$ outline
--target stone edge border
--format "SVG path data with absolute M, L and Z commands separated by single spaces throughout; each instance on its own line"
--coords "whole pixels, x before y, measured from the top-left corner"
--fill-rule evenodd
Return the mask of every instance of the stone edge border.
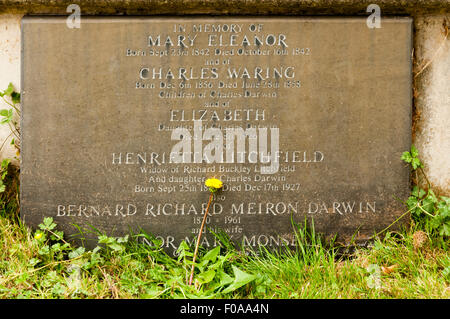
M 46 14 L 59 15 L 67 15 L 66 9 L 69 4 L 78 4 L 81 9 L 81 13 L 87 15 L 367 15 L 366 9 L 369 4 L 378 4 L 381 9 L 381 14 L 399 15 L 434 14 L 448 14 L 450 7 L 450 0 L 77 0 L 0 0 L 0 13 Z

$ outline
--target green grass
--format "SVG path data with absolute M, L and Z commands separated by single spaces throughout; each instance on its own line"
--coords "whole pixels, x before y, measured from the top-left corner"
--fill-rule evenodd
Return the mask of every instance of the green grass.
M 308 234 L 298 227 L 298 246 L 296 251 L 279 253 L 262 250 L 258 256 L 248 256 L 236 250 L 224 246 L 213 251 L 201 250 L 196 276 L 197 281 L 195 286 L 186 285 L 193 248 L 187 245 L 181 246 L 179 259 L 171 258 L 160 250 L 138 243 L 130 237 L 119 240 L 105 236 L 101 237 L 99 248 L 94 252 L 67 245 L 61 240 L 50 240 L 51 232 L 40 230 L 46 236 L 36 239 L 35 234 L 15 219 L 2 216 L 0 220 L 0 298 L 222 298 L 450 298 L 450 258 L 447 249 L 435 246 L 430 238 L 420 247 L 414 247 L 414 232 L 390 233 L 382 239 L 377 239 L 370 249 L 358 249 L 350 256 L 338 257 L 335 250 L 323 247 L 315 234 Z M 57 234 L 57 228 L 50 228 L 52 233 Z M 60 245 L 53 249 L 55 243 Z
M 449 280 L 450 260 L 448 253 L 441 249 L 426 247 L 415 249 L 412 244 L 412 236 L 406 236 L 400 240 L 389 237 L 383 240 L 376 240 L 372 249 L 358 249 L 353 255 L 351 259 L 346 258 L 336 259 L 334 254 L 320 249 L 306 258 L 300 258 L 296 255 L 287 256 L 271 255 L 269 259 L 265 258 L 251 260 L 246 268 L 248 272 L 260 271 L 274 282 L 267 289 L 266 296 L 272 298 L 448 298 L 450 294 Z M 252 294 L 256 297 L 263 297 L 262 295 Z M 388 273 L 391 265 L 392 272 Z
M 196 265 L 195 285 L 190 286 L 186 284 L 189 275 L 194 248 L 184 243 L 180 246 L 178 258 L 172 258 L 159 249 L 138 242 L 137 236 L 145 236 L 148 241 L 155 240 L 144 234 L 132 235 L 122 238 L 114 238 L 103 235 L 99 236 L 99 246 L 91 251 L 67 243 L 51 219 L 45 219 L 38 230 L 32 231 L 20 222 L 16 180 L 8 181 L 8 190 L 0 195 L 0 298 L 240 298 L 443 298 L 450 298 L 450 256 L 448 252 L 448 237 L 439 236 L 424 224 L 415 223 L 408 229 L 398 232 L 385 232 L 374 240 L 370 248 L 358 248 L 351 254 L 342 255 L 335 247 L 323 243 L 312 227 L 305 225 L 295 225 L 297 242 L 297 249 L 278 252 L 261 249 L 258 255 L 247 255 L 240 250 L 236 250 L 223 234 L 218 234 L 222 246 L 211 250 L 201 249 Z

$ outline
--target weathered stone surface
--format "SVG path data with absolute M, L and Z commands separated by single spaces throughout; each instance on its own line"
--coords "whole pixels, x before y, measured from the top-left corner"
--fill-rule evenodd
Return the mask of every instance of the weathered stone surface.
M 20 39 L 20 17 L 13 15 L 0 15 L 0 89 L 2 91 L 8 87 L 9 83 L 13 83 L 16 91 L 20 92 L 20 52 L 21 48 Z M 17 150 L 11 143 L 11 139 L 15 138 L 16 143 L 18 140 L 11 131 L 11 128 L 6 124 L 4 125 L 0 125 L 0 140 L 3 145 L 0 149 L 0 160 L 6 158 L 10 159 L 12 164 L 18 166 L 19 161 L 16 154 Z M 0 98 L 0 109 L 11 109 L 11 105 L 9 105 Z M 20 122 L 18 116 L 13 120 Z
M 209 193 L 202 184 L 206 177 L 220 177 L 226 186 L 218 195 L 213 205 L 208 227 L 225 229 L 235 241 L 252 246 L 260 244 L 272 247 L 293 242 L 291 218 L 296 222 L 313 218 L 317 230 L 328 235 L 339 234 L 339 240 L 348 241 L 354 234 L 357 241 L 363 241 L 395 220 L 405 209 L 394 197 L 405 198 L 409 192 L 409 169 L 400 160 L 401 153 L 411 147 L 411 18 L 384 18 L 382 29 L 368 29 L 365 18 L 155 18 L 84 18 L 80 29 L 68 29 L 64 18 L 35 18 L 23 19 L 21 213 L 27 224 L 36 225 L 45 216 L 52 216 L 69 233 L 76 229 L 70 224 L 91 225 L 110 234 L 120 234 L 141 228 L 162 238 L 167 249 L 176 247 L 182 239 L 196 237 Z M 269 140 L 274 137 L 274 127 L 279 129 L 280 167 L 272 174 L 261 174 L 261 156 L 255 164 L 248 158 L 240 163 L 200 163 L 170 163 L 169 155 L 177 141 L 170 139 L 175 126 L 194 127 L 193 117 L 202 118 L 206 128 L 242 127 L 245 131 L 253 126 L 258 133 L 267 127 Z M 215 244 L 208 230 L 204 244 Z M 211 142 L 204 135 L 201 150 Z M 255 46 L 255 35 L 263 41 Z M 237 78 L 229 78 L 236 70 Z M 199 146 L 193 141 L 193 151 Z
M 225 15 L 229 14 L 242 15 L 265 15 L 269 14 L 296 15 L 367 15 L 366 9 L 370 4 L 375 3 L 380 6 L 383 15 L 402 14 L 446 13 L 450 7 L 450 0 L 380 0 L 376 1 L 370 0 L 173 0 L 169 1 L 165 0 L 81 0 L 76 2 L 81 8 L 83 14 L 118 15 L 122 14 L 131 15 L 146 15 L 169 14 L 175 15 L 196 14 L 218 14 Z M 66 7 L 75 2 L 71 0 L 0 0 L 0 12 L 25 12 L 31 14 L 54 14 L 67 15 Z
M 415 22 L 416 35 L 415 40 L 415 62 L 414 66 L 415 108 L 413 142 L 419 151 L 419 155 L 424 164 L 424 170 L 435 192 L 444 196 L 450 196 L 450 89 L 450 83 L 447 78 L 450 73 L 450 43 L 448 31 L 449 18 L 441 16 L 428 16 L 419 18 Z M 427 188 L 427 180 L 419 174 L 421 180 L 417 181 Z

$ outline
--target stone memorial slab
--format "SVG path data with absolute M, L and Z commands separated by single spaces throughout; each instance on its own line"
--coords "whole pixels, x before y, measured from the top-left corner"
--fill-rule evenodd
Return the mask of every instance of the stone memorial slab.
M 329 235 L 338 234 L 338 240 L 362 242 L 391 223 L 405 211 L 396 197 L 405 199 L 409 192 L 409 168 L 400 161 L 401 153 L 411 147 L 411 55 L 412 19 L 383 17 L 381 28 L 368 28 L 366 18 L 206 17 L 184 18 L 162 17 L 81 17 L 80 28 L 69 28 L 64 17 L 25 17 L 22 24 L 22 103 L 21 214 L 27 225 L 36 226 L 46 216 L 51 216 L 67 234 L 77 233 L 74 223 L 85 229 L 90 225 L 110 235 L 121 235 L 141 229 L 158 237 L 170 252 L 183 240 L 193 241 L 198 233 L 209 195 L 203 181 L 214 176 L 225 184 L 212 204 L 202 245 L 213 247 L 216 243 L 211 231 L 224 230 L 235 242 L 252 247 L 260 245 L 273 248 L 294 244 L 292 221 L 314 220 L 316 231 Z M 88 242 L 97 236 L 86 234 Z

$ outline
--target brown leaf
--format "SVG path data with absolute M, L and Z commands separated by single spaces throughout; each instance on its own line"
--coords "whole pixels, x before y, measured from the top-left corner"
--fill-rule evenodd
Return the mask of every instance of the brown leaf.
M 413 245 L 416 250 L 423 247 L 426 243 L 428 239 L 428 237 L 426 233 L 422 231 L 416 231 L 413 235 Z
M 398 266 L 399 265 L 395 264 L 387 267 L 382 266 L 381 269 L 384 274 L 389 274 L 393 272 Z

